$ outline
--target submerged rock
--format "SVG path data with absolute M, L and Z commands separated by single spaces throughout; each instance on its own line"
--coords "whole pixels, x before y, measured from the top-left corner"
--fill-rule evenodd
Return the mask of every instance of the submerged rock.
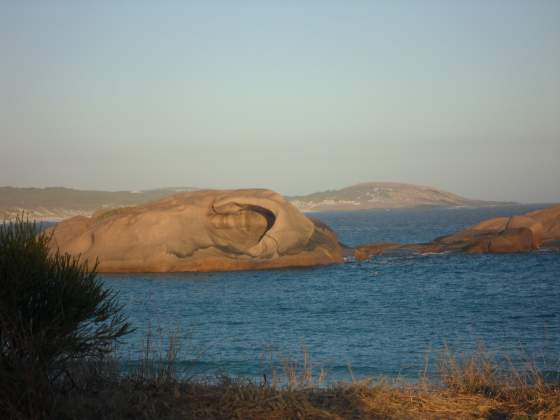
M 420 244 L 371 244 L 359 246 L 355 250 L 355 255 L 357 259 L 363 260 L 375 255 L 382 253 L 389 249 L 408 249 L 423 253 L 459 252 L 472 253 L 502 253 L 525 252 L 543 248 L 558 249 L 560 240 L 560 205 L 546 209 L 534 211 L 526 214 L 509 217 L 500 217 L 484 221 L 476 225 L 454 234 L 437 238 L 430 243 Z
M 212 190 L 181 193 L 144 205 L 96 212 L 91 218 L 80 216 L 66 220 L 52 228 L 51 249 L 75 255 L 80 254 L 91 262 L 99 259 L 98 272 L 202 272 L 324 265 L 343 262 L 343 251 L 333 231 L 322 223 L 307 217 L 280 195 L 270 190 L 258 189 L 240 190 Z

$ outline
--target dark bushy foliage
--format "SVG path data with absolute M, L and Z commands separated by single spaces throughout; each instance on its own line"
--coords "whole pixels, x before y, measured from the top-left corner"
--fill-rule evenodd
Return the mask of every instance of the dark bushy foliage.
M 50 238 L 48 234 L 39 233 L 35 224 L 20 218 L 14 223 L 0 224 L 0 412 L 10 417 L 43 418 L 48 417 L 53 404 L 52 389 L 66 377 L 68 364 L 75 359 L 97 359 L 110 351 L 115 340 L 129 332 L 129 325 L 116 300 L 116 296 L 111 290 L 105 289 L 96 275 L 95 266 L 90 270 L 87 261 L 83 262 L 78 258 L 57 253 L 49 253 L 48 243 Z

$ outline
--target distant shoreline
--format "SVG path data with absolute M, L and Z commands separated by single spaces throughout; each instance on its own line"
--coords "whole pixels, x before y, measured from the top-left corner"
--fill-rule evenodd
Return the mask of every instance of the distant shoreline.
M 343 210 L 299 210 L 306 214 L 318 214 L 341 213 L 360 213 L 374 211 L 397 211 L 432 210 L 446 210 L 477 209 L 506 207 L 514 207 L 518 206 L 523 207 L 527 206 L 539 208 L 544 208 L 554 206 L 560 203 L 505 203 L 483 206 L 451 206 L 447 207 L 441 206 L 423 206 L 409 207 L 387 208 L 373 208 L 365 209 Z M 10 215 L 2 215 L 2 221 L 14 221 L 16 217 L 23 214 L 31 220 L 40 223 L 58 223 L 69 218 L 78 216 L 91 217 L 95 211 L 86 213 L 80 212 L 73 213 L 69 210 L 66 216 L 55 217 L 43 216 L 34 217 L 25 210 L 19 210 Z
M 183 187 L 165 188 L 141 191 L 107 191 L 81 190 L 59 187 L 33 188 L 0 187 L 0 219 L 12 220 L 23 213 L 38 221 L 59 221 L 76 216 L 90 216 L 97 210 L 139 205 L 159 200 L 167 196 L 202 190 L 194 187 Z M 301 196 L 286 196 L 288 200 L 302 212 L 355 211 L 375 209 L 426 208 L 440 208 L 445 207 L 456 208 L 471 207 L 475 208 L 505 205 L 515 205 L 520 203 L 476 200 L 467 198 L 431 187 L 409 184 L 385 182 L 370 182 L 353 185 L 342 189 L 317 192 Z

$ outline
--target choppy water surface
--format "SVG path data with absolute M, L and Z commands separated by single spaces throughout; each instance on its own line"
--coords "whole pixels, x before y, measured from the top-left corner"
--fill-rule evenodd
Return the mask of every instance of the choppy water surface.
M 314 363 L 327 369 L 330 379 L 347 379 L 349 363 L 355 376 L 398 375 L 414 379 L 423 368 L 426 353 L 447 344 L 456 351 L 471 351 L 482 341 L 487 349 L 509 355 L 516 364 L 528 356 L 549 373 L 560 372 L 560 254 L 556 252 L 536 252 L 525 254 L 491 255 L 428 255 L 382 256 L 367 262 L 317 268 L 205 274 L 125 275 L 103 275 L 106 284 L 120 292 L 120 300 L 137 331 L 126 339 L 120 350 L 122 356 L 133 361 L 141 356 L 143 338 L 149 327 L 158 335 L 179 334 L 182 344 L 179 368 L 211 375 L 220 372 L 258 377 L 269 370 L 262 357 L 272 354 L 288 356 L 301 360 L 303 346 L 308 350 Z M 488 218 L 521 213 L 543 206 L 512 206 L 486 209 L 445 209 L 374 211 L 313 214 L 334 228 L 342 242 L 350 245 L 381 241 L 420 242 L 453 232 Z

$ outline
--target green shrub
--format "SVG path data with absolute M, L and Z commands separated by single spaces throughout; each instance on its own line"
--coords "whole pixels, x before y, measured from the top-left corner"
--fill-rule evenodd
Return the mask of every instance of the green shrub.
M 39 233 L 36 225 L 20 217 L 13 223 L 3 223 L 0 227 L 0 418 L 48 418 L 54 406 L 53 390 L 61 383 L 69 381 L 68 365 L 78 359 L 97 359 L 111 351 L 113 342 L 130 331 L 129 325 L 116 299 L 116 294 L 105 288 L 97 277 L 94 265 L 90 271 L 87 261 L 82 262 L 80 258 L 49 251 L 50 235 Z

